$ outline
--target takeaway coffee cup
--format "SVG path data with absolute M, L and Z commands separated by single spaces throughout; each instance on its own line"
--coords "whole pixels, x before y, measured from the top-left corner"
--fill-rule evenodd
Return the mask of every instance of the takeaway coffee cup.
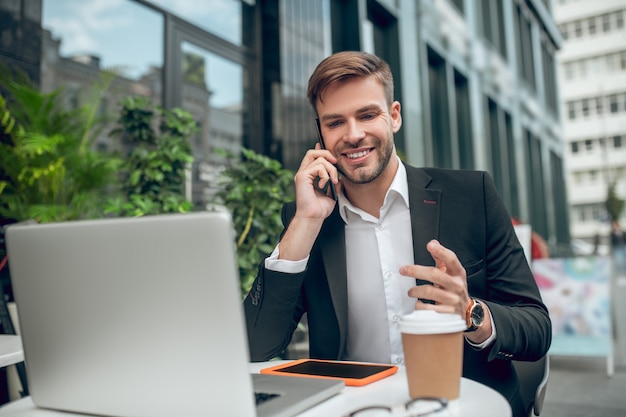
M 417 310 L 403 317 L 399 324 L 402 339 L 410 398 L 427 397 L 442 397 L 452 401 L 459 398 L 463 356 L 463 332 L 466 328 L 466 322 L 457 314 L 448 314 L 427 310 Z

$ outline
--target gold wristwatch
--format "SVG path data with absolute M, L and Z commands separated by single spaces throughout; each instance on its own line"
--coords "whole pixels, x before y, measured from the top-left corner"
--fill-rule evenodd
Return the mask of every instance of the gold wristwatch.
M 475 331 L 481 327 L 484 321 L 484 314 L 485 314 L 483 306 L 477 299 L 471 298 L 466 311 L 465 319 L 467 326 L 466 332 L 471 332 Z

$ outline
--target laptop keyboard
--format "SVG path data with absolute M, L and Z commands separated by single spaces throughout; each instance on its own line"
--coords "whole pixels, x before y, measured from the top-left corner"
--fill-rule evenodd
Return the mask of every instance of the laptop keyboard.
M 278 394 L 265 393 L 255 392 L 255 396 L 256 404 L 257 406 L 273 398 L 278 396 Z

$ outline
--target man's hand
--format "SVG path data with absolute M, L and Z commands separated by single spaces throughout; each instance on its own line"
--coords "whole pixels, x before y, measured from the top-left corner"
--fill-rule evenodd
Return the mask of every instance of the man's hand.
M 321 149 L 320 145 L 316 144 L 315 148 L 307 151 L 294 178 L 296 198 L 296 212 L 283 237 L 280 242 L 279 258 L 289 260 L 300 260 L 307 257 L 320 230 L 323 222 L 332 212 L 336 203 L 334 199 L 320 190 L 330 181 L 337 186 L 339 182 L 337 169 L 334 165 L 337 161 L 330 151 Z
M 443 313 L 457 313 L 465 320 L 466 311 L 470 301 L 467 284 L 466 272 L 455 253 L 435 240 L 431 240 L 427 245 L 427 249 L 435 261 L 435 266 L 407 265 L 401 267 L 400 274 L 406 276 L 431 282 L 434 285 L 421 285 L 412 287 L 408 292 L 409 296 L 417 299 L 415 306 L 415 310 L 433 310 Z M 491 334 L 491 325 L 490 316 L 487 312 L 482 328 L 475 332 L 469 333 L 465 337 L 476 343 L 480 343 L 488 338 Z M 421 299 L 434 301 L 434 304 L 422 302 Z
M 328 183 L 329 181 L 336 185 L 339 183 L 337 168 L 334 165 L 337 161 L 330 151 L 321 149 L 319 144 L 316 144 L 315 148 L 307 151 L 294 178 L 296 194 L 296 217 L 312 219 L 325 219 L 332 211 L 336 202 L 326 194 L 321 191 Z

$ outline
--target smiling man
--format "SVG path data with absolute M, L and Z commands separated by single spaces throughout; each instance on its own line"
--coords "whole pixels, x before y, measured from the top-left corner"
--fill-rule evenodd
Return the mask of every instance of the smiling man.
M 286 227 L 274 252 L 260 265 L 258 276 L 244 302 L 252 361 L 267 360 L 282 354 L 303 314 L 307 313 L 311 358 L 319 358 L 402 364 L 404 359 L 397 320 L 417 308 L 460 314 L 467 322 L 463 375 L 495 388 L 509 400 L 515 417 L 525 414 L 511 360 L 537 360 L 547 353 L 551 340 L 551 322 L 507 212 L 486 172 L 412 167 L 403 163 L 395 153 L 394 135 L 402 125 L 401 104 L 393 99 L 393 78 L 388 65 L 378 57 L 364 52 L 340 52 L 321 61 L 309 80 L 308 97 L 318 117 L 325 147 L 317 145 L 306 153 L 295 176 L 296 201 L 284 206 L 282 216 Z M 330 181 L 338 188 L 338 201 L 320 190 Z

